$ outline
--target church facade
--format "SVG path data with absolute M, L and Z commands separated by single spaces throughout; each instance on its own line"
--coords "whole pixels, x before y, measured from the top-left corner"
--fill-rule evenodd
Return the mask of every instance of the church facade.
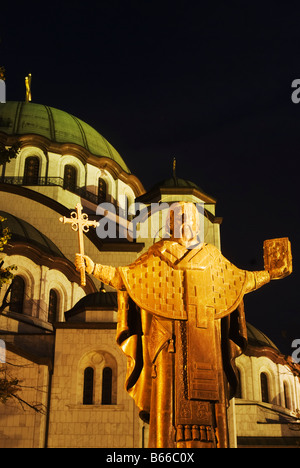
M 3 266 L 17 266 L 12 286 L 3 286 L 0 292 L 0 305 L 7 300 L 7 304 L 0 316 L 0 339 L 5 347 L 5 359 L 0 360 L 1 372 L 18 380 L 20 401 L 12 398 L 0 406 L 0 448 L 42 447 L 55 448 L 66 447 L 147 448 L 148 426 L 140 420 L 134 402 L 125 391 L 126 359 L 116 345 L 117 305 L 116 292 L 111 288 L 106 288 L 94 278 L 87 276 L 86 286 L 81 286 L 80 275 L 74 267 L 75 254 L 78 250 L 77 234 L 58 221 L 61 216 L 69 217 L 78 202 L 86 213 L 101 224 L 98 230 L 92 229 L 84 236 L 85 253 L 99 263 L 115 266 L 129 265 L 164 235 L 164 218 L 167 207 L 175 201 L 188 201 L 199 204 L 203 240 L 220 248 L 220 218 L 215 215 L 216 200 L 204 192 L 194 183 L 178 178 L 174 170 L 170 178 L 158 183 L 154 180 L 153 188 L 147 192 L 138 178 L 132 174 L 121 156 L 103 136 L 83 121 L 63 111 L 31 102 L 8 102 L 0 105 L 0 146 L 9 147 L 18 143 L 20 150 L 16 158 L 0 167 L 0 214 L 5 220 L 2 225 L 9 227 L 12 237 L 0 256 Z M 238 396 L 231 402 L 228 412 L 231 446 L 299 446 L 300 368 L 284 356 L 265 335 L 248 324 L 249 345 L 246 353 L 236 360 L 241 382 Z M 116 227 L 114 235 L 105 237 L 112 225 Z

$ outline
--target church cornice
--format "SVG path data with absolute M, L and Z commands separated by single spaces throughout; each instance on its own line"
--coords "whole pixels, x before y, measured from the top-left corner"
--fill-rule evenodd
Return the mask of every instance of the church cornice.
M 137 202 L 138 201 L 145 203 L 149 203 L 159 201 L 163 195 L 179 195 L 179 199 L 181 200 L 183 195 L 191 195 L 202 200 L 204 203 L 211 204 L 216 204 L 216 199 L 210 196 L 198 189 L 193 187 L 170 187 L 172 188 L 166 187 L 157 187 L 148 192 L 143 194 L 137 198 Z
M 10 343 L 7 339 L 6 342 L 6 349 L 11 352 L 27 360 L 35 363 L 39 365 L 43 365 L 48 367 L 51 372 L 53 369 L 53 360 L 49 357 L 44 357 L 34 353 L 35 352 L 30 352 L 27 350 L 22 349 L 20 346 L 16 346 L 14 343 Z M 6 336 L 5 334 L 1 334 L 2 337 Z M 14 336 L 18 336 L 17 332 Z
M 255 346 L 248 344 L 246 349 L 244 353 L 246 356 L 250 356 L 259 357 L 264 356 L 270 359 L 276 364 L 280 364 L 284 366 L 288 366 L 294 374 L 300 378 L 300 365 L 293 362 L 292 356 L 285 355 L 268 346 Z
M 8 135 L 4 133 L 0 133 L 0 143 L 6 146 L 11 146 L 15 144 L 19 144 L 21 149 L 31 146 L 35 146 L 42 150 L 44 153 L 51 152 L 64 156 L 67 155 L 71 155 L 79 159 L 84 165 L 88 163 L 100 169 L 107 169 L 111 174 L 115 180 L 119 179 L 131 187 L 137 197 L 145 193 L 145 190 L 140 180 L 135 176 L 124 171 L 118 163 L 112 159 L 104 156 L 96 156 L 92 154 L 85 148 L 72 143 L 60 143 L 52 141 L 43 136 L 33 134 L 21 135 Z
M 11 184 L 0 183 L 0 192 L 12 193 L 32 200 L 55 211 L 59 215 L 69 217 L 72 210 L 65 207 L 65 206 L 41 193 L 35 191 L 22 186 Z M 124 240 L 125 241 L 106 241 L 99 238 L 94 230 L 91 230 L 84 234 L 96 247 L 99 251 L 108 251 L 131 252 L 140 252 L 144 247 L 144 243 L 137 243 Z M 89 218 L 94 218 L 91 214 Z
M 57 322 L 53 325 L 55 329 L 90 329 L 109 330 L 116 330 L 117 328 L 117 323 L 115 322 Z

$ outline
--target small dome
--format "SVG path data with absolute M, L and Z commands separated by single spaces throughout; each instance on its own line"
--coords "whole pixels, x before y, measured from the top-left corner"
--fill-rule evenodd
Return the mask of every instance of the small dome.
M 2 228 L 8 227 L 10 231 L 12 241 L 27 242 L 25 243 L 31 244 L 37 247 L 44 252 L 57 257 L 65 258 L 61 251 L 57 247 L 50 239 L 39 231 L 29 223 L 4 211 L 0 211 L 0 216 L 5 219 L 0 225 L 0 233 Z
M 164 180 L 155 185 L 154 188 L 194 188 L 200 191 L 202 191 L 199 186 L 198 187 L 195 183 L 185 179 L 179 178 L 174 176 L 172 177 Z
M 248 343 L 253 346 L 258 347 L 268 347 L 280 352 L 276 345 L 261 331 L 259 330 L 248 322 L 247 323 L 247 327 Z
M 118 310 L 117 292 L 105 292 L 101 291 L 95 293 L 89 294 L 80 299 L 74 306 L 74 307 L 65 313 L 65 317 L 67 321 L 76 319 L 80 321 L 80 317 L 84 311 L 91 309 L 92 310 Z
M 11 101 L 0 105 L 0 132 L 10 135 L 25 135 L 32 134 L 42 136 L 53 142 L 61 144 L 75 144 L 85 149 L 93 155 L 100 157 L 105 157 L 114 160 L 125 172 L 131 173 L 121 156 L 109 142 L 91 126 L 74 116 L 66 112 L 44 105 L 32 103 Z
M 76 311 L 82 310 L 84 308 L 107 308 L 109 309 L 118 307 L 117 298 L 117 293 L 113 292 L 104 292 L 100 291 L 100 292 L 93 293 L 86 296 L 79 300 L 71 310 Z
M 179 195 L 189 194 L 197 196 L 207 203 L 216 204 L 216 199 L 205 192 L 195 183 L 186 179 L 180 178 L 173 174 L 173 176 L 169 178 L 165 179 L 160 182 L 156 184 L 146 193 L 137 198 L 137 202 L 138 201 L 145 203 L 154 198 L 163 194 L 181 194 Z

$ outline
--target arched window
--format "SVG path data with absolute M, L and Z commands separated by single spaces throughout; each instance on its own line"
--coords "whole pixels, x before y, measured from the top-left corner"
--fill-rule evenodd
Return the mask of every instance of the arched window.
M 292 409 L 291 401 L 290 390 L 288 383 L 285 381 L 283 385 L 284 387 L 284 404 L 285 408 L 290 409 Z
M 110 367 L 106 367 L 103 369 L 102 380 L 102 405 L 108 405 L 112 404 L 112 370 Z
M 76 188 L 77 184 L 77 171 L 75 167 L 71 165 L 66 165 L 64 169 L 64 183 L 63 188 L 70 191 L 74 192 Z
M 86 405 L 92 405 L 93 403 L 94 382 L 94 369 L 91 367 L 87 367 L 84 371 L 84 378 L 83 399 L 83 404 Z
M 25 163 L 24 175 L 24 179 L 23 181 L 24 185 L 38 185 L 39 173 L 39 168 L 40 164 L 39 159 L 38 157 L 31 156 L 33 157 L 27 157 Z
M 269 386 L 268 377 L 266 373 L 261 373 L 260 377 L 261 391 L 262 402 L 270 403 Z
M 98 204 L 106 201 L 107 197 L 107 184 L 105 180 L 101 178 L 99 178 L 98 183 Z
M 78 404 L 91 405 L 117 405 L 117 380 L 118 376 L 117 363 L 114 357 L 109 353 L 99 350 L 94 350 L 83 355 L 79 362 L 78 369 L 78 384 L 76 394 L 76 401 Z
M 24 300 L 25 290 L 25 283 L 22 277 L 21 276 L 17 276 L 12 280 L 11 292 L 9 309 L 11 312 L 22 313 L 23 313 Z
M 51 323 L 53 323 L 57 321 L 58 319 L 58 296 L 57 292 L 53 289 L 51 289 L 49 295 L 49 300 L 48 317 L 48 321 Z

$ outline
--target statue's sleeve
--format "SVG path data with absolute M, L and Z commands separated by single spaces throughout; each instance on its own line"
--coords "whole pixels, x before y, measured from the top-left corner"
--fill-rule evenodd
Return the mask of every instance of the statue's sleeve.
M 254 291 L 258 289 L 264 285 L 270 282 L 270 275 L 268 271 L 247 271 L 246 274 L 246 284 L 245 293 L 248 293 Z
M 223 256 L 218 249 L 214 246 L 209 245 L 209 254 L 213 257 L 214 261 L 214 268 L 215 276 L 222 276 L 224 271 L 230 271 L 230 276 L 227 275 L 224 279 L 225 284 L 229 277 L 235 286 L 239 282 L 241 290 L 243 295 L 249 293 L 258 289 L 264 285 L 270 282 L 271 278 L 270 274 L 267 270 L 257 271 L 253 271 L 243 270 L 236 267 Z M 241 280 L 238 282 L 238 277 Z M 220 267 L 222 273 L 220 273 Z M 240 288 L 237 286 L 237 290 Z
M 106 265 L 96 264 L 94 270 L 93 275 L 98 279 L 105 284 L 110 286 L 117 290 L 124 290 L 125 286 L 118 268 Z

